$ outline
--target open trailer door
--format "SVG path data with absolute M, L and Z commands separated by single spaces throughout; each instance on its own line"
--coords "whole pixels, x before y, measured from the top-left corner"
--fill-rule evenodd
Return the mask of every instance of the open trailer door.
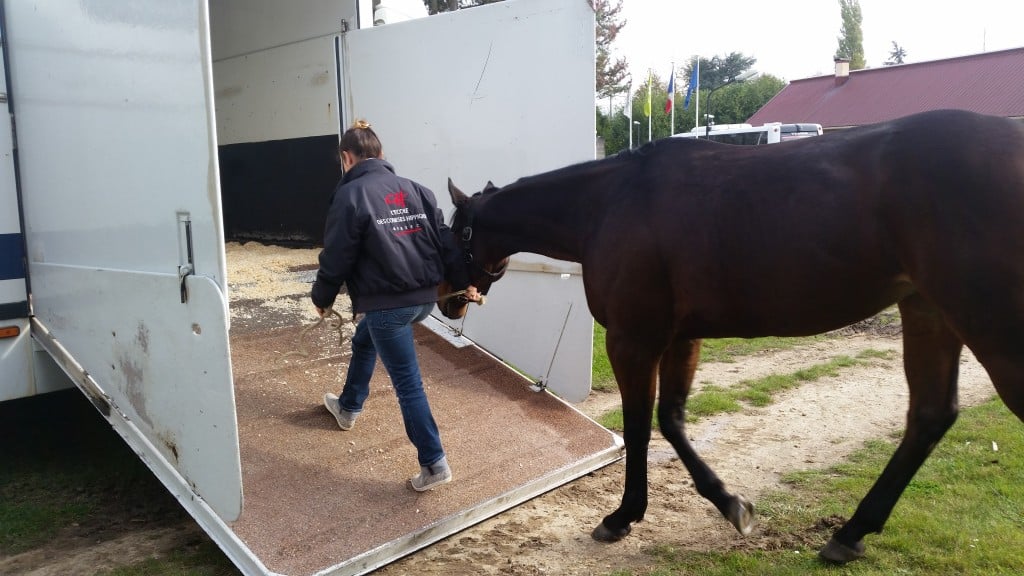
M 535 394 L 520 375 L 475 346 L 453 347 L 435 334 L 418 329 L 418 348 L 428 386 L 443 387 L 436 409 L 452 432 L 445 445 L 454 463 L 459 464 L 457 487 L 434 498 L 407 490 L 403 482 L 381 482 L 383 476 L 401 478 L 410 446 L 400 429 L 397 401 L 361 417 L 361 427 L 338 443 L 333 421 L 317 403 L 323 391 L 313 388 L 336 381 L 339 356 L 326 354 L 285 365 L 267 362 L 268 333 L 249 339 L 237 322 L 230 341 L 216 132 L 230 127 L 215 120 L 206 1 L 82 2 L 58 7 L 6 0 L 35 335 L 244 574 L 363 574 L 622 457 L 621 440 L 551 394 Z M 321 122 L 326 117 L 341 128 L 357 116 L 368 116 L 385 139 L 386 153 L 401 172 L 433 188 L 448 208 L 445 182 L 450 175 L 467 190 L 592 158 L 594 13 L 583 0 L 516 0 L 393 25 L 340 33 L 302 30 L 290 41 L 238 58 L 271 66 L 221 90 L 222 107 L 231 96 L 234 119 L 254 78 L 269 78 L 307 48 L 318 62 L 338 57 L 339 103 L 348 111 L 339 126 L 329 105 L 315 111 L 325 113 L 311 132 L 286 136 L 326 138 Z M 504 347 L 527 352 L 502 356 L 533 373 L 580 386 L 558 394 L 575 400 L 589 390 L 591 320 L 582 297 L 578 266 L 542 259 L 520 258 L 495 301 L 473 313 L 482 326 L 508 326 Z M 279 22 L 265 14 L 296 5 L 277 2 L 220 4 L 226 24 L 245 30 L 243 16 L 261 17 L 274 30 Z M 269 333 L 287 347 L 302 327 Z M 333 10 L 340 5 L 310 0 L 303 8 Z M 552 297 L 516 301 L 527 289 Z M 330 75 L 316 72 L 316 99 Z M 490 315 L 504 309 L 516 324 Z M 343 497 L 325 499 L 323 495 L 341 489 Z M 242 478 L 248 495 L 242 512 Z M 374 385 L 387 390 L 386 374 Z
M 511 0 L 405 22 L 351 31 L 340 36 L 339 72 L 346 125 L 361 117 L 370 121 L 383 139 L 385 155 L 401 174 L 432 188 L 446 214 L 453 208 L 446 188 L 449 176 L 466 192 L 480 191 L 489 180 L 500 186 L 526 176 L 595 158 L 595 119 L 593 108 L 595 77 L 594 11 L 583 0 Z M 570 402 L 584 401 L 590 391 L 593 321 L 585 302 L 580 265 L 531 254 L 514 255 L 507 274 L 493 289 L 487 306 L 472 309 L 465 321 L 455 323 L 470 339 Z
M 242 502 L 236 419 L 228 348 L 226 282 L 221 220 L 205 1 L 28 3 L 17 0 L 4 2 L 12 97 L 16 113 L 20 177 L 34 318 L 33 336 L 50 352 L 93 403 L 197 520 L 215 515 L 228 522 L 239 515 Z

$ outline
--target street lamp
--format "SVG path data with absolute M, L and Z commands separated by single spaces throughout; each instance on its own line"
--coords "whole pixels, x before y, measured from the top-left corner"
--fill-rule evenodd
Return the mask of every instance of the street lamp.
M 707 108 L 706 121 L 706 139 L 710 139 L 710 130 L 711 120 L 715 117 L 710 114 L 711 110 L 711 97 L 713 93 L 721 88 L 731 84 L 743 82 L 750 79 L 758 74 L 755 70 L 749 70 L 728 80 L 709 91 L 706 103 Z

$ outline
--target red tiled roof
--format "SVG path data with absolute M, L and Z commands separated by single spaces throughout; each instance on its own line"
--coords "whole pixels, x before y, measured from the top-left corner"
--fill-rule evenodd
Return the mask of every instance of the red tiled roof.
M 795 80 L 791 82 L 747 121 L 757 126 L 767 122 L 807 122 L 820 124 L 826 128 L 870 124 L 928 110 L 954 108 L 1007 117 L 1024 117 L 1024 47 L 948 59 L 852 71 L 845 83 L 837 86 L 834 75 Z

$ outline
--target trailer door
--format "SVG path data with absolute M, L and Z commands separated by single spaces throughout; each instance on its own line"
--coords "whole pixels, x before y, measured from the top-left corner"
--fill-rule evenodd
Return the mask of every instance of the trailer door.
M 5 2 L 12 99 L 15 104 L 28 262 L 35 335 L 185 507 L 208 506 L 225 520 L 235 520 L 241 509 L 241 477 L 227 329 L 226 279 L 218 179 L 206 4 L 203 0 L 33 3 L 16 0 Z
M 580 0 L 512 0 L 411 21 L 351 31 L 342 35 L 339 44 L 339 73 L 345 125 L 360 117 L 369 120 L 383 140 L 384 153 L 399 173 L 432 188 L 446 213 L 453 209 L 446 189 L 449 176 L 466 192 L 481 190 L 489 179 L 500 186 L 526 176 L 595 158 L 594 85 L 594 14 L 588 3 Z M 579 265 L 521 253 L 513 258 L 508 274 L 493 288 L 487 307 L 472 307 L 466 321 L 454 323 L 471 339 L 573 403 L 584 400 L 590 390 L 593 322 L 586 305 Z

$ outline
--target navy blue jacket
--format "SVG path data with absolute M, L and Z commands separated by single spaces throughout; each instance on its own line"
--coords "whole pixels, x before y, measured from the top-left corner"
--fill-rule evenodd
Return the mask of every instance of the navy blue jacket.
M 447 278 L 455 290 L 466 288 L 469 283 L 463 259 L 451 230 L 445 224 L 434 195 L 430 190 L 410 180 L 397 176 L 389 163 L 379 159 L 367 159 L 358 163 L 344 175 L 335 190 L 327 213 L 323 249 L 319 256 L 319 269 L 311 293 L 313 304 L 324 309 L 333 304 L 342 284 L 347 284 L 354 311 L 358 313 L 430 303 L 437 300 L 437 286 Z

